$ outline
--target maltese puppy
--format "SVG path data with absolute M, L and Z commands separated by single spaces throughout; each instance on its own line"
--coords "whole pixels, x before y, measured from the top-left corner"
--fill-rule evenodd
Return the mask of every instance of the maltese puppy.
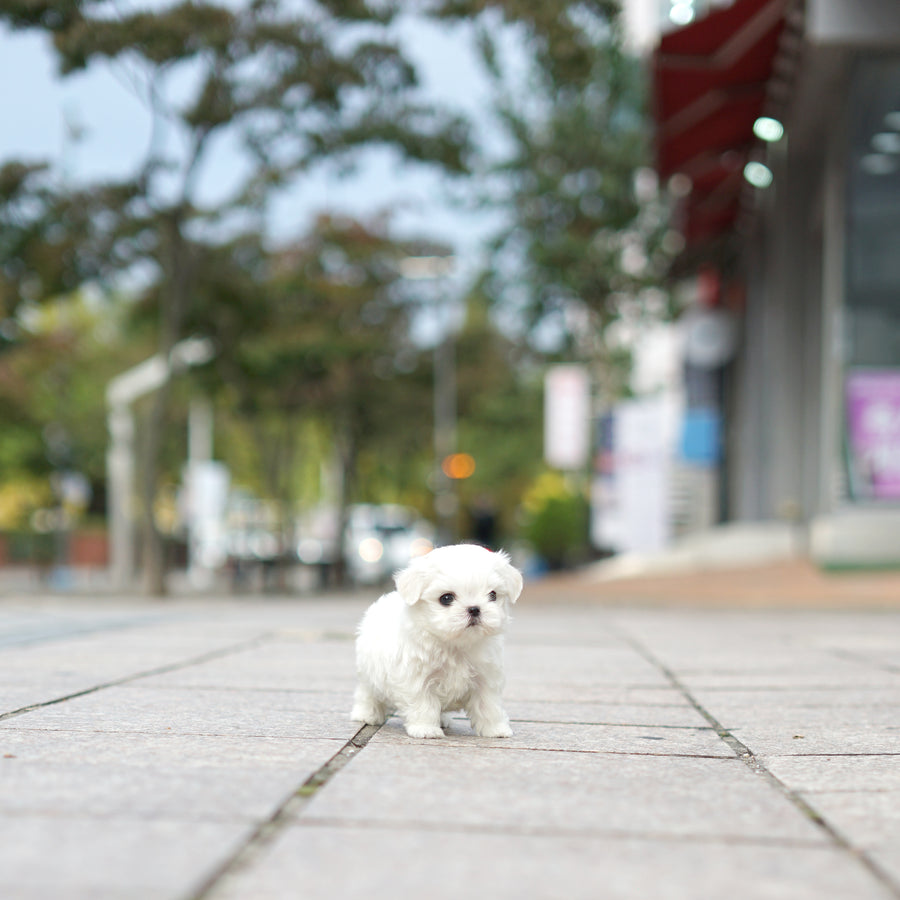
M 521 573 L 510 564 L 508 555 L 470 544 L 441 547 L 417 559 L 395 575 L 396 591 L 385 594 L 370 606 L 359 625 L 356 644 L 358 679 L 351 719 L 379 726 L 394 709 L 402 718 L 408 735 L 415 738 L 441 738 L 452 711 L 465 710 L 476 734 L 486 737 L 510 737 L 512 732 L 500 698 L 503 685 L 503 629 L 508 619 L 508 606 L 516 601 L 524 587 Z

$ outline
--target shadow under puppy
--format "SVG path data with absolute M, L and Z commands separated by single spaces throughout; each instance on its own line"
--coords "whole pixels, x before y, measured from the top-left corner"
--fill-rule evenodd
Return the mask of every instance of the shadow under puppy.
M 476 734 L 486 737 L 509 737 L 512 733 L 501 697 L 503 686 L 503 631 L 509 617 L 508 608 L 522 594 L 523 575 L 511 565 L 508 555 L 470 543 L 438 548 L 412 562 L 395 576 L 396 590 L 382 596 L 369 607 L 358 628 L 356 645 L 358 680 L 351 719 L 379 726 L 394 709 L 402 718 L 408 735 L 417 738 L 441 738 L 451 712 L 464 709 Z

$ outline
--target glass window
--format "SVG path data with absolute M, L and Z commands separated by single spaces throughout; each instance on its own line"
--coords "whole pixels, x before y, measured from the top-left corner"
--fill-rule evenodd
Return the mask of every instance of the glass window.
M 850 168 L 849 173 L 846 313 L 849 365 L 854 366 L 900 366 L 900 58 L 862 61 L 855 72 L 850 95 Z
M 897 502 L 900 498 L 900 57 L 862 60 L 855 70 L 850 93 L 848 198 L 845 320 L 847 329 L 847 352 L 845 378 L 846 441 L 850 495 L 857 500 Z

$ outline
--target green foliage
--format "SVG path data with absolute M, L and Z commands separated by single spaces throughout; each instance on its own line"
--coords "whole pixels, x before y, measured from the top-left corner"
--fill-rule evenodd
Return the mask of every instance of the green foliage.
M 660 249 L 665 224 L 660 202 L 636 194 L 636 174 L 650 162 L 646 122 L 646 68 L 643 61 L 628 56 L 622 49 L 617 3 L 604 1 L 544 3 L 534 0 L 453 0 L 443 5 L 444 14 L 477 16 L 483 62 L 493 76 L 497 117 L 511 150 L 497 165 L 487 187 L 488 203 L 508 208 L 511 226 L 497 237 L 488 291 L 502 304 L 513 303 L 530 330 L 552 319 L 555 329 L 569 339 L 560 348 L 564 354 L 587 358 L 603 351 L 601 335 L 606 325 L 618 315 L 622 296 L 632 298 L 646 286 L 660 283 L 666 261 Z M 520 65 L 505 69 L 498 17 L 516 29 L 527 51 L 529 64 L 523 85 Z
M 0 485 L 10 498 L 20 496 L 25 487 L 39 483 L 48 491 L 51 473 L 68 468 L 82 473 L 91 483 L 95 497 L 102 498 L 106 474 L 105 461 L 107 442 L 105 391 L 108 380 L 148 354 L 147 343 L 125 341 L 120 321 L 124 311 L 120 300 L 76 294 L 39 306 L 30 306 L 20 314 L 16 340 L 0 356 Z
M 614 25 L 621 5 L 617 0 L 577 0 L 550 4 L 541 0 L 443 0 L 436 3 L 435 14 L 451 18 L 474 18 L 481 25 L 481 43 L 491 69 L 497 73 L 497 52 L 491 32 L 496 30 L 494 16 L 484 14 L 499 14 L 505 22 L 523 28 L 528 37 L 529 48 L 538 67 L 557 86 L 589 84 L 595 77 L 596 46 L 598 39 L 607 36 Z
M 523 500 L 525 515 L 523 535 L 552 569 L 583 561 L 588 547 L 589 505 L 583 493 L 573 488 L 559 475 L 547 472 L 536 480 Z
M 15 318 L 21 306 L 59 293 L 77 289 L 91 273 L 91 262 L 82 252 L 81 243 L 86 233 L 86 214 L 79 199 L 59 195 L 55 190 L 50 172 L 45 166 L 11 162 L 0 167 L 0 323 L 5 327 L 0 333 L 0 340 L 11 337 L 10 331 L 16 327 Z

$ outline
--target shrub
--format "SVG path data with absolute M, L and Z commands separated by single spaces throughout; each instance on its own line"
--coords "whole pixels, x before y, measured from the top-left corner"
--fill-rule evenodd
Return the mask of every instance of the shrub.
M 549 472 L 540 476 L 523 499 L 524 521 L 523 535 L 550 568 L 557 569 L 576 563 L 585 558 L 588 548 L 589 505 L 582 492 L 576 489 L 561 474 Z

